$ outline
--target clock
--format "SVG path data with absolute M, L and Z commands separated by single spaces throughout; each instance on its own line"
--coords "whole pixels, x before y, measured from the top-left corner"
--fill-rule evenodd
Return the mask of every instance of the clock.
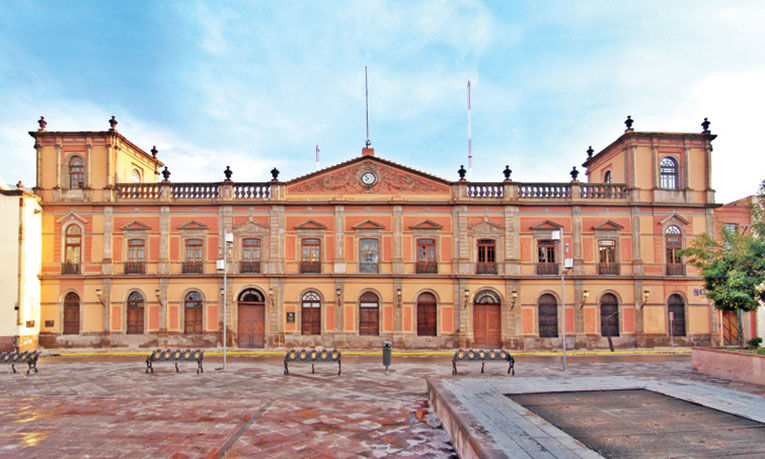
M 371 186 L 375 184 L 377 180 L 377 179 L 376 175 L 372 172 L 366 172 L 361 175 L 360 179 L 363 185 L 367 186 Z

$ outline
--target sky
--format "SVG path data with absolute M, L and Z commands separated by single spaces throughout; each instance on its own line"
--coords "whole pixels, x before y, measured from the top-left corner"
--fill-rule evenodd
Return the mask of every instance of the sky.
M 765 104 L 765 2 L 757 1 L 587 1 L 349 1 L 218 2 L 190 1 L 134 2 L 81 0 L 48 2 L 0 0 L 0 161 L 0 180 L 34 186 L 35 153 L 29 132 L 37 129 L 39 116 L 45 116 L 48 131 L 108 130 L 108 118 L 116 116 L 119 132 L 146 151 L 156 145 L 175 182 L 221 181 L 225 167 L 230 165 L 236 182 L 267 181 L 274 166 L 284 181 L 315 171 L 315 146 L 320 146 L 321 168 L 359 156 L 366 140 L 364 67 L 368 67 L 370 140 L 377 156 L 454 181 L 461 163 L 467 165 L 467 81 L 471 82 L 473 181 L 500 181 L 505 164 L 511 167 L 514 181 L 569 181 L 571 166 L 580 168 L 590 144 L 598 152 L 624 133 L 626 115 L 633 117 L 635 131 L 701 132 L 700 123 L 708 116 L 714 134 L 713 181 L 717 202 L 728 202 L 755 193 L 765 174 L 762 108 Z

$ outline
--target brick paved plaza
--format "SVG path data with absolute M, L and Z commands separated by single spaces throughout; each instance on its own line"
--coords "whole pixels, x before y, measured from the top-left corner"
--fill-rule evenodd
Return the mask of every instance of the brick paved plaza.
M 215 371 L 221 361 L 207 359 L 204 374 L 194 373 L 194 364 L 181 364 L 181 373 L 176 374 L 172 364 L 156 364 L 155 374 L 146 375 L 141 358 L 55 357 L 41 359 L 38 375 L 12 374 L 9 367 L 0 376 L 0 455 L 11 457 L 218 457 L 355 457 L 449 457 L 455 455 L 447 435 L 427 404 L 426 378 L 494 380 L 533 377 L 589 376 L 606 380 L 612 376 L 631 376 L 661 380 L 689 380 L 763 396 L 765 387 L 719 379 L 692 373 L 689 355 L 664 356 L 601 356 L 569 358 L 568 370 L 563 374 L 558 357 L 518 357 L 515 378 L 505 374 L 506 365 L 486 364 L 487 375 L 480 377 L 480 363 L 459 364 L 460 374 L 452 377 L 449 357 L 394 357 L 390 375 L 386 375 L 378 357 L 344 357 L 342 376 L 337 376 L 336 364 L 316 365 L 316 374 L 312 375 L 310 365 L 290 365 L 290 376 L 283 376 L 283 364 L 278 357 L 230 358 L 226 372 Z

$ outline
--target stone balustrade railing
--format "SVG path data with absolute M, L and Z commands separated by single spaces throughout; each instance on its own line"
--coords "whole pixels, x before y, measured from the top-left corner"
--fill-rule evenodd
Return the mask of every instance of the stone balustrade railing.
M 271 183 L 265 182 L 267 183 L 235 183 L 233 186 L 233 195 L 234 199 L 269 199 L 271 196 Z
M 571 197 L 571 184 L 567 183 L 517 183 L 517 198 L 522 199 L 528 198 L 535 199 L 566 199 Z
M 504 195 L 504 183 L 491 183 L 469 182 L 467 185 L 467 197 L 472 198 L 502 198 Z

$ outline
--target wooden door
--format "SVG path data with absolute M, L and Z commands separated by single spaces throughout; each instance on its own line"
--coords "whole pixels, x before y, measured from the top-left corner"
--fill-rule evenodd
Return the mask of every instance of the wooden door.
M 66 304 L 64 310 L 64 325 L 63 334 L 67 335 L 72 334 L 79 334 L 80 316 L 80 311 L 79 304 L 74 305 L 70 304 Z
M 239 303 L 238 312 L 238 347 L 254 348 L 256 347 L 261 348 L 265 346 L 265 306 L 261 303 Z
M 737 313 L 734 311 L 729 311 L 723 311 L 723 344 L 728 345 L 739 345 L 739 330 Z
M 143 334 L 144 330 L 144 307 L 140 306 L 129 306 L 127 312 L 127 334 Z
M 424 293 L 418 298 L 417 309 L 417 332 L 418 336 L 437 336 L 437 305 L 435 297 L 429 293 Z
M 474 345 L 478 347 L 495 348 L 501 347 L 501 314 L 500 305 L 496 304 L 474 304 L 473 309 L 473 321 Z

